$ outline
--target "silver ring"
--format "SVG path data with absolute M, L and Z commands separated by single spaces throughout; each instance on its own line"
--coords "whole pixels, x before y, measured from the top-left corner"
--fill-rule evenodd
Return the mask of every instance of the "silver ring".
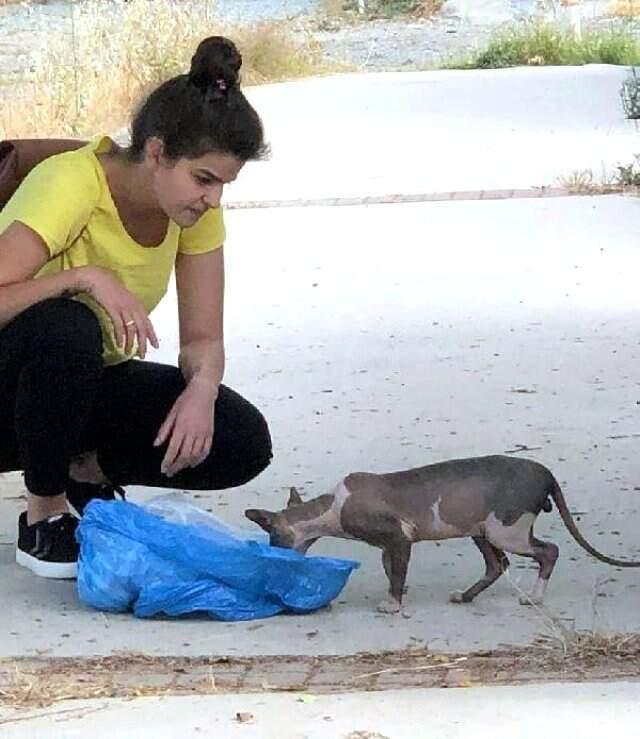
M 124 323 L 125 326 L 127 327 L 131 326 L 135 324 L 135 320 L 129 320 Z

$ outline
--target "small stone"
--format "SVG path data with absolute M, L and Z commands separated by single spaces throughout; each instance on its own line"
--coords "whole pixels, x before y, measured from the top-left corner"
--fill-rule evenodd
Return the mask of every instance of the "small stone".
M 470 670 L 459 668 L 453 668 L 448 671 L 444 680 L 444 687 L 453 688 L 459 688 L 470 687 L 472 686 Z
M 251 723 L 254 719 L 254 715 L 249 712 L 237 712 L 235 718 L 238 723 Z

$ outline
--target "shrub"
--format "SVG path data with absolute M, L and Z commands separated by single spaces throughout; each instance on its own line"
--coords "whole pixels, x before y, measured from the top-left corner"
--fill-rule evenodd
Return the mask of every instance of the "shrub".
M 637 187 L 640 186 L 640 155 L 635 155 L 631 163 L 627 165 L 618 165 L 617 168 L 619 173 L 616 179 L 617 183 L 623 186 Z
M 640 119 L 640 81 L 637 76 L 636 69 L 633 67 L 631 76 L 626 79 L 623 83 L 620 92 L 624 112 L 628 119 Z
M 426 17 L 437 14 L 443 7 L 445 0 L 359 0 L 324 0 L 325 11 L 330 15 L 338 15 L 342 13 L 356 13 L 362 10 L 367 17 L 391 17 L 401 15 L 412 15 Z
M 563 30 L 548 23 L 528 22 L 510 28 L 497 34 L 483 51 L 476 52 L 470 59 L 446 65 L 455 68 L 496 68 L 533 65 L 581 65 L 591 63 L 611 64 L 632 66 L 640 62 L 640 43 L 628 29 L 614 29 L 603 31 L 588 31 L 578 38 L 571 32 Z

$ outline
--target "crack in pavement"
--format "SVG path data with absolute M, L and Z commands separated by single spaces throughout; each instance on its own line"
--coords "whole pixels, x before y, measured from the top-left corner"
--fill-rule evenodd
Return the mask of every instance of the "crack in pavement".
M 366 196 L 249 200 L 224 203 L 224 208 L 230 210 L 300 207 L 322 207 L 412 203 L 438 202 L 489 201 L 512 199 L 529 199 L 571 197 L 591 197 L 616 194 L 638 196 L 639 188 L 613 185 L 576 190 L 543 186 L 534 188 L 514 189 L 497 189 L 417 193 L 397 193 Z

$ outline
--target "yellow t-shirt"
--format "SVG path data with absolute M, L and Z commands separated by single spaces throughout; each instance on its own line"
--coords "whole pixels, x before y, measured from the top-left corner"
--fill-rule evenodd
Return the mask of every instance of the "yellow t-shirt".
M 35 277 L 57 273 L 63 270 L 90 265 L 110 269 L 130 292 L 139 298 L 149 314 L 155 308 L 166 292 L 177 253 L 202 254 L 220 247 L 224 242 L 225 230 L 221 208 L 210 209 L 191 227 L 182 229 L 171 220 L 164 241 L 156 247 L 145 247 L 134 241 L 123 226 L 111 195 L 103 168 L 96 154 L 110 151 L 113 143 L 107 136 L 98 136 L 83 148 L 49 157 L 32 170 L 0 213 L 0 233 L 16 220 L 33 229 L 44 241 L 52 257 Z M 82 293 L 75 298 L 87 304 L 97 315 L 103 332 L 103 358 L 106 365 L 116 364 L 130 358 L 135 353 L 135 347 L 128 355 L 116 345 L 111 321 L 105 310 L 87 294 Z

